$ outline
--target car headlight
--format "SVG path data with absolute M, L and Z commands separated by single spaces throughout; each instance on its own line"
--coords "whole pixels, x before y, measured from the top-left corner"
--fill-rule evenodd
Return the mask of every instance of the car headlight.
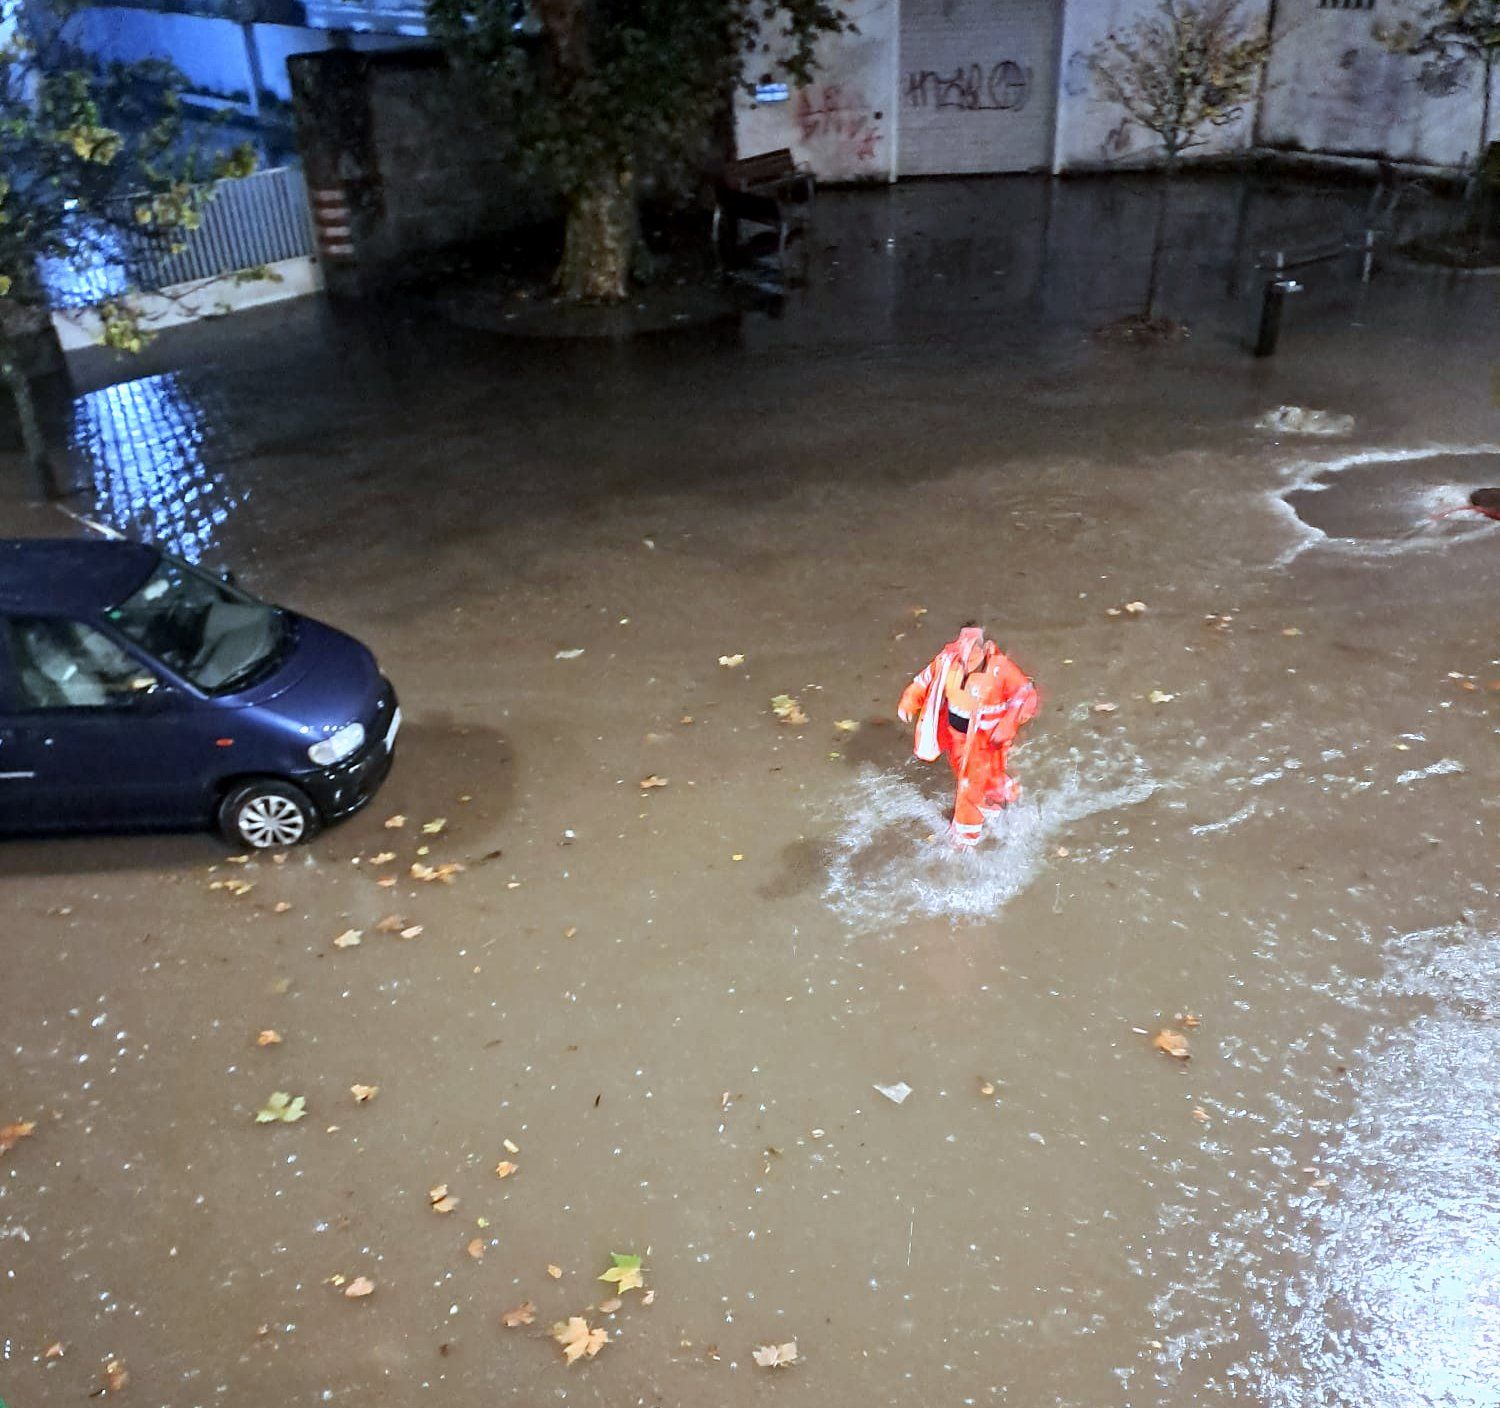
M 357 751 L 365 742 L 365 730 L 362 724 L 355 722 L 341 728 L 327 738 L 309 746 L 308 755 L 312 762 L 321 766 L 331 766 L 345 759 Z

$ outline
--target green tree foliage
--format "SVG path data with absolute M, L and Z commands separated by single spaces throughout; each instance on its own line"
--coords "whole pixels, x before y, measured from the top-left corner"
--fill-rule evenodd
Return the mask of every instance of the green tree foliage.
M 514 134 L 517 161 L 558 190 L 567 205 L 567 229 L 558 285 L 566 297 L 615 301 L 627 292 L 637 237 L 636 204 L 643 179 L 680 184 L 702 169 L 712 131 L 725 117 L 733 90 L 774 63 L 792 83 L 806 83 L 814 68 L 818 38 L 848 28 L 840 10 L 826 0 L 586 0 L 428 0 L 429 24 L 459 66 L 480 81 Z
M 249 173 L 255 158 L 246 147 L 207 163 L 185 139 L 177 95 L 181 77 L 168 65 L 157 62 L 91 68 L 67 43 L 66 11 L 39 42 L 20 23 L 20 0 L 0 0 L 0 32 L 10 36 L 0 48 L 0 374 L 17 407 L 28 456 L 40 477 L 46 472 L 46 455 L 21 357 L 20 340 L 45 323 L 48 300 L 40 271 L 43 259 L 87 270 L 114 253 L 113 233 L 122 226 L 149 227 L 166 235 L 195 228 L 201 217 L 204 179 Z M 129 299 L 120 297 L 102 308 L 105 342 L 125 350 L 138 350 L 146 337 Z
M 1156 138 L 1162 152 L 1163 178 L 1159 191 L 1150 273 L 1143 318 L 1153 320 L 1159 296 L 1169 183 L 1184 153 L 1207 142 L 1210 128 L 1231 124 L 1242 115 L 1244 104 L 1256 94 L 1272 42 L 1261 21 L 1246 14 L 1240 0 L 1163 0 L 1126 30 L 1108 35 L 1088 56 L 1096 91 Z

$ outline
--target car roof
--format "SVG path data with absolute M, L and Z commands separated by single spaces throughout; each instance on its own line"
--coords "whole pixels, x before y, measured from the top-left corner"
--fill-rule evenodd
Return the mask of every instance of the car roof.
M 89 616 L 120 603 L 140 586 L 160 560 L 158 549 L 130 542 L 83 539 L 0 539 L 0 610 L 52 615 Z

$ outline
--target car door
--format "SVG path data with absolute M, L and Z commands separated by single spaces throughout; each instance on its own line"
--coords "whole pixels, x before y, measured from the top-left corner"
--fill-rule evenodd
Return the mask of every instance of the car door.
M 31 773 L 28 828 L 40 829 L 171 823 L 198 819 L 205 809 L 202 780 L 186 757 L 191 715 L 205 707 L 168 682 L 140 656 L 91 623 L 64 618 L 12 616 L 8 623 L 8 642 L 17 706 L 12 716 L 18 755 Z
M 0 617 L 0 832 L 16 832 L 31 829 L 36 766 L 18 706 L 15 684 L 15 674 L 9 657 L 4 619 Z

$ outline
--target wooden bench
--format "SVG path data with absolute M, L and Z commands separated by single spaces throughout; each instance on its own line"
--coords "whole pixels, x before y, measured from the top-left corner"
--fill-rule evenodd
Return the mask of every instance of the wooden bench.
M 716 184 L 712 239 L 722 267 L 729 268 L 735 264 L 739 247 L 739 222 L 763 226 L 776 231 L 778 256 L 785 274 L 788 270 L 787 251 L 794 235 L 804 247 L 815 194 L 815 180 L 808 169 L 795 163 L 791 150 L 785 148 L 730 162 Z

